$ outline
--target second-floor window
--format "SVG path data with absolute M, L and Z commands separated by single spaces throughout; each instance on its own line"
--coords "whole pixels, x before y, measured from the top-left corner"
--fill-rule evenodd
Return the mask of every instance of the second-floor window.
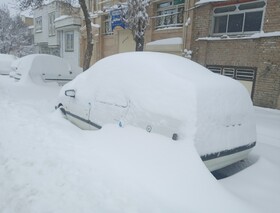
M 55 18 L 55 12 L 51 12 L 53 13 L 49 13 L 48 16 L 48 24 L 49 36 L 51 36 L 55 35 L 55 26 L 54 22 Z
M 74 31 L 67 31 L 69 32 L 65 32 L 65 51 L 68 52 L 73 52 L 74 50 Z
M 170 0 L 172 1 L 167 1 L 156 4 L 156 8 L 155 27 L 157 29 L 167 28 L 174 27 L 182 27 L 183 23 L 184 15 L 184 4 L 185 0 Z
M 35 18 L 35 32 L 42 32 L 42 16 Z
M 213 13 L 213 35 L 226 34 L 244 34 L 256 32 L 260 32 L 262 28 L 263 17 L 265 5 L 266 5 L 265 1 L 256 1 L 254 2 L 231 5 L 224 7 L 220 7 L 214 8 Z

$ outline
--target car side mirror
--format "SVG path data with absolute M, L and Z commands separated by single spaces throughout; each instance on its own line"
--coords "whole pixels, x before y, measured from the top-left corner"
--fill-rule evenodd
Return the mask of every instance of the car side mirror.
M 65 92 L 65 96 L 66 96 L 70 97 L 75 98 L 75 90 L 71 89 L 70 90 L 66 90 Z

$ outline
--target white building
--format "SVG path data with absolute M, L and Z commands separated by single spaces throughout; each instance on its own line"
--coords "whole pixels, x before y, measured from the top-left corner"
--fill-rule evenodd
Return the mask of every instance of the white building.
M 79 9 L 77 8 L 70 7 L 64 3 L 57 1 L 52 2 L 34 10 L 34 23 L 35 27 L 34 32 L 34 36 L 35 52 L 40 53 L 55 55 L 59 56 L 65 59 L 70 63 L 73 68 L 79 67 L 80 55 L 80 32 L 81 20 L 79 14 Z

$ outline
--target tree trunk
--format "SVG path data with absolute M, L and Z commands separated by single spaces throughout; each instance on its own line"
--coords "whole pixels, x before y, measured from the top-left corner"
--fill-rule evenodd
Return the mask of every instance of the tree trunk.
M 143 51 L 144 49 L 144 37 L 139 37 L 141 38 L 137 38 L 136 41 L 136 51 Z
M 80 5 L 82 9 L 84 15 L 86 28 L 87 40 L 86 50 L 85 52 L 83 64 L 83 69 L 84 71 L 88 69 L 90 66 L 90 62 L 92 57 L 93 49 L 93 42 L 92 29 L 91 22 L 88 10 L 86 5 L 85 0 L 79 0 Z

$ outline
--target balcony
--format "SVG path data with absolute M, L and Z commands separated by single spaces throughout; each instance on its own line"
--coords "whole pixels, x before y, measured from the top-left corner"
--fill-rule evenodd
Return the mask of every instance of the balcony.
M 61 16 L 55 19 L 55 27 L 57 30 L 63 28 L 63 29 L 67 28 L 71 29 L 76 27 L 80 27 L 81 25 L 81 21 L 80 17 L 75 17 L 66 15 L 62 15 L 64 16 Z

